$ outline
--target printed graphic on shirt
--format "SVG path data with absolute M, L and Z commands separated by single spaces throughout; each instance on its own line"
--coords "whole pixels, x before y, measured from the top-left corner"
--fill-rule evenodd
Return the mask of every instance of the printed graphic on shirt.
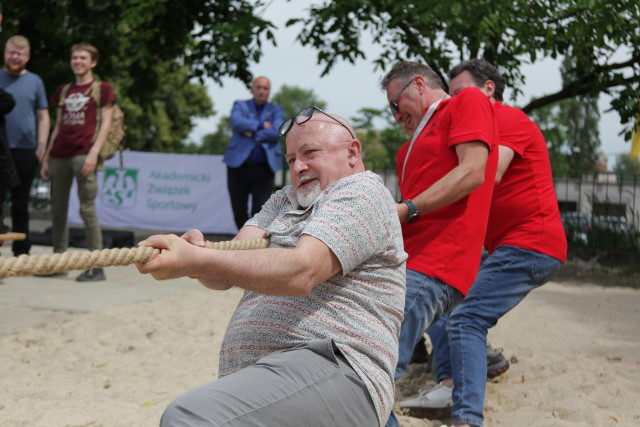
M 85 124 L 85 113 L 87 109 L 87 104 L 91 97 L 83 93 L 75 93 L 66 97 L 64 102 L 65 106 L 64 113 L 62 120 L 62 125 L 68 126 L 83 125 Z

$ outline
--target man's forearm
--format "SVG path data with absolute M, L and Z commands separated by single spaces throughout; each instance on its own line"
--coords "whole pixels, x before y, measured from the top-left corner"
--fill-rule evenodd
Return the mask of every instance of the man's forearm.
M 303 235 L 299 240 L 296 249 L 283 249 L 275 248 L 237 251 L 217 250 L 191 243 L 187 240 L 173 235 L 156 235 L 149 238 L 141 244 L 162 249 L 162 252 L 147 263 L 138 265 L 138 269 L 143 273 L 151 273 L 157 280 L 162 280 L 186 276 L 201 280 L 205 286 L 215 289 L 226 289 L 232 285 L 257 293 L 290 296 L 299 296 L 306 295 L 318 284 L 341 271 L 342 266 L 337 258 L 325 244 L 314 237 Z
M 463 143 L 456 146 L 456 150 L 459 160 L 459 164 L 443 177 L 434 183 L 428 188 L 412 199 L 419 213 L 423 214 L 431 212 L 456 202 L 469 194 L 478 187 L 484 183 L 484 178 L 488 155 L 488 151 L 485 144 L 481 142 L 472 141 L 472 142 Z
M 38 111 L 37 117 L 38 141 L 38 145 L 42 150 L 46 147 L 49 135 L 50 127 L 50 120 L 48 111 L 42 112 Z
M 196 261 L 197 266 L 193 269 L 199 273 L 189 275 L 205 281 L 204 285 L 216 289 L 224 289 L 224 284 L 238 287 L 256 293 L 272 295 L 297 296 L 307 295 L 313 287 L 333 274 L 325 270 L 324 274 L 313 268 L 313 261 L 316 257 L 301 249 L 284 249 L 271 248 L 266 249 L 243 251 L 217 251 L 205 254 L 205 258 Z M 210 280 L 214 286 L 207 285 Z
M 51 151 L 56 139 L 59 132 L 59 125 L 57 122 L 56 125 L 52 131 L 49 137 L 49 142 L 43 157 L 43 161 L 48 161 L 49 157 L 49 155 Z
M 424 214 L 431 212 L 456 202 L 469 194 L 482 183 L 474 179 L 471 179 L 472 171 L 464 168 L 456 167 L 446 175 L 413 199 L 419 213 Z

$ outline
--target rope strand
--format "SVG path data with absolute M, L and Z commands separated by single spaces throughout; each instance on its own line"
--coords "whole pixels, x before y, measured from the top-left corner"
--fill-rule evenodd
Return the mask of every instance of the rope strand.
M 141 246 L 133 248 L 116 248 L 91 251 L 67 252 L 48 255 L 23 255 L 6 259 L 0 259 L 0 279 L 13 276 L 21 276 L 37 274 L 51 274 L 74 270 L 86 270 L 92 268 L 99 268 L 111 266 L 125 266 L 130 264 L 147 262 L 161 252 L 157 248 Z M 226 250 L 244 250 L 268 248 L 269 239 L 256 239 L 254 240 L 237 240 L 218 242 L 212 242 L 213 249 Z

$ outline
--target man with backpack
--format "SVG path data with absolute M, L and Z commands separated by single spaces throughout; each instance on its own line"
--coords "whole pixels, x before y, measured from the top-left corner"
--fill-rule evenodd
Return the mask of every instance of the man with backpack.
M 89 250 L 102 250 L 102 235 L 95 208 L 95 201 L 98 191 L 96 170 L 99 165 L 99 154 L 108 134 L 111 123 L 115 100 L 112 85 L 106 82 L 95 82 L 92 72 L 98 61 L 98 50 L 87 42 L 71 46 L 71 68 L 75 76 L 75 82 L 59 86 L 50 101 L 58 107 L 55 125 L 50 137 L 49 144 L 41 170 L 42 179 L 51 179 L 51 204 L 54 252 L 59 253 L 66 251 L 68 244 L 68 234 L 67 215 L 71 185 L 74 177 L 77 181 L 80 215 L 84 222 Z M 105 280 L 104 270 L 93 268 L 84 272 L 75 279 L 79 281 L 90 281 Z

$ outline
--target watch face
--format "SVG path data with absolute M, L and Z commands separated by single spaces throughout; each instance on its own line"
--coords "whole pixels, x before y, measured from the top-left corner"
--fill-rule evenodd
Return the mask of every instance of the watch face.
M 406 204 L 409 209 L 409 214 L 406 219 L 406 223 L 410 223 L 415 221 L 419 216 L 419 213 L 416 208 L 414 203 L 410 200 L 408 200 L 404 202 Z

